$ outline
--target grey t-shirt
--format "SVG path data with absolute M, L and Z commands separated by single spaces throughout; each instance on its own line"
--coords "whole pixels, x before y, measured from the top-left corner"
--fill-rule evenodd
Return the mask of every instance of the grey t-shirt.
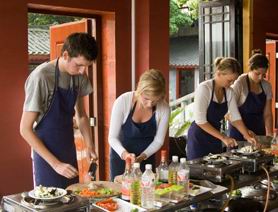
M 26 81 L 25 86 L 25 100 L 23 110 L 26 111 L 39 112 L 38 120 L 37 118 L 36 122 L 38 123 L 47 111 L 52 99 L 53 94 L 55 85 L 55 68 L 56 60 L 55 63 L 44 63 L 38 66 L 29 76 Z M 59 78 L 59 82 L 58 86 L 65 89 L 70 88 L 73 84 L 73 76 L 74 78 L 75 86 L 78 90 L 78 97 L 85 96 L 89 94 L 93 91 L 92 86 L 88 78 L 85 74 L 83 75 L 78 75 L 72 76 L 65 72 L 60 72 Z

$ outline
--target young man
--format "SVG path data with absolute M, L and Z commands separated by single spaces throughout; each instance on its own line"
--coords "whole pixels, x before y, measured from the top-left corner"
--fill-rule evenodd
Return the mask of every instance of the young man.
M 95 39 L 87 33 L 73 33 L 67 37 L 62 49 L 61 57 L 46 63 L 40 64 L 29 76 L 25 85 L 25 94 L 26 94 L 22 116 L 20 124 L 20 132 L 22 136 L 33 149 L 33 166 L 35 178 L 35 185 L 52 186 L 65 188 L 71 184 L 78 182 L 78 175 L 76 154 L 73 131 L 73 117 L 76 111 L 78 125 L 86 143 L 89 155 L 93 161 L 98 159 L 94 149 L 88 118 L 85 112 L 82 98 L 92 92 L 92 87 L 88 78 L 84 73 L 86 68 L 93 63 L 97 56 L 97 45 Z

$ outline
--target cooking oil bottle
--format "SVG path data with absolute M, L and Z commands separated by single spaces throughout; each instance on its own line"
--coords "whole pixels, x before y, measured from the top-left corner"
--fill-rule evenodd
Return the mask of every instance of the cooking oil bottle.
M 132 176 L 133 180 L 131 184 L 130 195 L 130 201 L 132 204 L 139 205 L 140 207 L 141 203 L 141 181 L 142 173 L 140 169 L 140 164 L 138 163 L 134 163 L 133 165 Z
M 171 184 L 176 185 L 177 183 L 177 173 L 179 166 L 178 160 L 178 156 L 172 156 L 172 161 L 169 166 L 168 177 L 168 183 Z

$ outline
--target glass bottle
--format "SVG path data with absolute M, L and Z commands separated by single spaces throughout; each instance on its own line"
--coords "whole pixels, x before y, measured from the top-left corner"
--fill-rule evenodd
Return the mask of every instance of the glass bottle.
M 126 160 L 125 172 L 124 173 L 122 177 L 122 181 L 121 192 L 122 193 L 121 198 L 128 201 L 130 200 L 130 194 L 131 184 L 133 180 L 131 166 L 131 159 L 128 157 Z
M 140 207 L 141 203 L 141 181 L 142 173 L 140 169 L 140 164 L 138 163 L 134 163 L 133 166 L 132 174 L 133 180 L 131 184 L 130 197 L 130 201 L 132 204 L 139 205 Z
M 169 166 L 168 177 L 168 183 L 174 185 L 178 184 L 177 183 L 177 173 L 179 165 L 178 158 L 178 156 L 172 156 L 172 161 Z
M 162 150 L 161 153 L 161 160 L 160 164 L 156 169 L 157 176 L 157 180 L 160 182 L 167 183 L 168 181 L 168 166 L 166 156 L 166 150 Z
M 184 191 L 187 195 L 188 194 L 189 186 L 189 167 L 186 162 L 186 158 L 180 158 L 180 162 L 177 174 L 177 183 L 178 185 L 182 185 L 184 187 Z

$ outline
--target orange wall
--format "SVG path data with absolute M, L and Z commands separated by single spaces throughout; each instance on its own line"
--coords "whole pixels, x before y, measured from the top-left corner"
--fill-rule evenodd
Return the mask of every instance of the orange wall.
M 253 8 L 253 49 L 261 49 L 265 52 L 265 43 L 266 33 L 273 33 L 278 35 L 278 28 L 276 22 L 277 19 L 278 21 L 278 1 L 276 0 L 255 0 L 253 3 L 254 7 Z
M 1 29 L 0 34 L 0 62 L 1 66 L 0 75 L 0 99 L 2 99 L 0 106 L 0 132 L 1 136 L 0 143 L 1 148 L 0 161 L 0 196 L 32 189 L 32 174 L 30 154 L 30 148 L 22 138 L 19 133 L 19 125 L 24 97 L 24 83 L 28 75 L 27 16 L 28 4 L 40 4 L 41 6 L 48 5 L 54 6 L 54 10 L 60 10 L 59 6 L 75 9 L 83 9 L 87 13 L 92 13 L 91 11 L 102 16 L 103 27 L 102 28 L 102 38 L 103 42 L 102 53 L 102 64 L 104 84 L 103 83 L 104 117 L 103 121 L 104 129 L 104 142 L 107 142 L 107 134 L 109 126 L 110 113 L 113 102 L 118 95 L 131 89 L 131 23 L 130 14 L 131 0 L 125 0 L 118 1 L 112 0 L 85 0 L 81 1 L 69 0 L 52 1 L 52 0 L 11 0 L 7 1 L 1 1 L 0 8 L 1 17 L 0 22 Z M 168 6 L 168 0 L 150 0 L 143 3 L 153 11 L 149 13 L 149 18 L 153 18 L 147 26 L 141 25 L 140 29 L 142 33 L 139 40 L 140 42 L 149 41 L 146 46 L 142 46 L 138 45 L 138 64 L 142 62 L 144 68 L 138 68 L 139 74 L 145 69 L 149 67 L 159 68 L 164 72 L 166 77 L 168 77 Z M 137 16 L 139 22 L 145 15 L 146 11 L 138 9 Z M 142 55 L 146 55 L 143 59 L 139 59 Z M 149 32 L 155 34 L 149 36 Z
M 116 67 L 120 74 L 126 73 L 129 74 L 131 65 L 130 60 L 130 0 L 121 0 L 121 4 L 117 3 L 113 0 L 98 0 L 94 1 L 88 0 L 79 1 L 67 0 L 61 0 L 58 5 L 57 1 L 37 0 L 29 1 L 10 0 L 6 2 L 1 2 L 0 9 L 1 18 L 0 25 L 3 27 L 0 33 L 0 61 L 1 65 L 0 78 L 0 84 L 2 104 L 0 104 L 0 115 L 1 119 L 0 128 L 1 136 L 0 143 L 1 147 L 0 162 L 0 184 L 0 196 L 32 189 L 32 173 L 30 155 L 30 148 L 22 138 L 19 133 L 19 125 L 24 97 L 24 83 L 27 77 L 28 73 L 27 19 L 27 3 L 38 4 L 51 4 L 54 6 L 60 6 L 85 9 L 88 10 L 103 11 L 99 13 L 104 16 L 106 15 L 105 11 L 114 12 L 115 18 L 111 21 L 118 26 L 111 38 L 115 37 L 115 43 L 120 43 L 127 48 L 113 47 L 113 42 L 111 48 L 105 56 L 114 57 L 110 62 L 109 66 L 104 65 L 105 74 L 116 72 Z M 131 84 L 128 80 L 123 83 L 119 83 L 113 87 L 104 88 L 104 93 L 111 93 L 112 95 L 108 96 L 106 100 L 109 103 L 105 106 L 109 108 L 116 96 L 125 90 L 130 90 Z M 117 55 L 117 64 L 114 56 Z M 114 89 L 114 93 L 109 91 Z M 111 73 L 111 77 L 115 76 Z M 107 118 L 104 122 L 108 122 Z

